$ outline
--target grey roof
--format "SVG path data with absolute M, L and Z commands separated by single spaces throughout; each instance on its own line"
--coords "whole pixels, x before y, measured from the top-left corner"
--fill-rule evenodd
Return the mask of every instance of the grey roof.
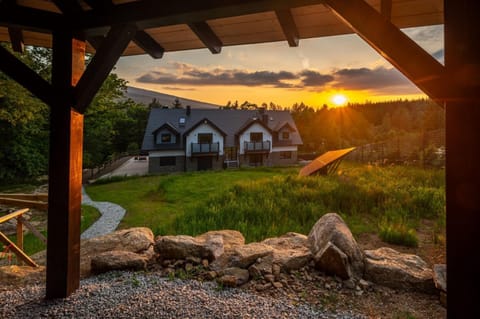
M 192 109 L 190 115 L 186 116 L 186 109 L 167 109 L 153 108 L 150 113 L 142 145 L 142 150 L 147 151 L 164 149 L 154 144 L 154 139 L 153 132 L 166 123 L 168 123 L 178 131 L 181 135 L 181 143 L 183 144 L 183 136 L 184 132 L 188 131 L 200 121 L 207 119 L 213 123 L 226 134 L 225 141 L 225 147 L 235 146 L 236 141 L 235 136 L 242 127 L 250 120 L 254 118 L 262 119 L 262 115 L 257 110 L 209 109 Z M 302 140 L 291 115 L 288 111 L 273 111 L 269 110 L 265 111 L 268 116 L 268 127 L 273 131 L 281 124 L 287 123 L 296 131 L 291 133 L 291 143 L 288 145 L 302 145 Z M 178 121 L 181 117 L 185 117 L 185 124 L 181 126 Z M 274 146 L 276 145 L 274 138 Z

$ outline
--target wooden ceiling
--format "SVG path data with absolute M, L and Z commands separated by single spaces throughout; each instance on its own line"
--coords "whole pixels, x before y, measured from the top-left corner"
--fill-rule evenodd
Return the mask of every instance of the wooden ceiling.
M 242 0 L 222 1 L 218 0 L 186 1 L 171 3 L 154 0 L 82 0 L 75 1 L 54 0 L 0 0 L 0 41 L 35 46 L 50 47 L 52 40 L 51 33 L 62 28 L 70 28 L 84 35 L 88 43 L 87 51 L 93 52 L 100 44 L 111 25 L 129 23 L 134 23 L 138 30 L 134 39 L 128 46 L 123 55 L 149 54 L 155 58 L 160 58 L 166 52 L 207 48 L 213 53 L 219 53 L 222 47 L 237 45 L 281 41 L 287 41 L 290 46 L 297 46 L 301 39 L 330 36 L 352 33 L 350 28 L 318 0 Z M 443 24 L 443 0 L 365 0 L 399 28 L 439 24 Z

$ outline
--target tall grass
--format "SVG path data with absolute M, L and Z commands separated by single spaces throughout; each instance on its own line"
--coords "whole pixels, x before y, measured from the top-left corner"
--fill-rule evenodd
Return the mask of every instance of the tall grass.
M 239 230 L 243 233 L 248 241 L 255 241 L 293 231 L 307 234 L 315 222 L 327 212 L 337 212 L 344 218 L 354 234 L 365 232 L 378 232 L 385 241 L 412 246 L 416 245 L 415 227 L 422 218 L 443 220 L 445 205 L 443 171 L 424 170 L 405 167 L 392 167 L 384 168 L 355 166 L 351 165 L 335 176 L 298 177 L 291 172 L 278 176 L 253 181 L 249 180 L 240 181 L 200 203 L 193 209 L 177 216 L 171 225 L 159 225 L 155 230 L 161 234 L 174 233 L 195 235 L 209 230 L 227 228 Z

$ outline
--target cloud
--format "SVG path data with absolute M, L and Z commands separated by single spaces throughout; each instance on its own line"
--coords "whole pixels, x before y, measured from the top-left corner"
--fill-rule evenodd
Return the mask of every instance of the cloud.
M 382 66 L 371 68 L 345 68 L 323 73 L 316 70 L 305 69 L 298 72 L 282 71 L 270 71 L 266 70 L 254 71 L 235 69 L 212 68 L 208 69 L 180 63 L 173 63 L 166 68 L 148 72 L 137 78 L 137 82 L 165 85 L 171 88 L 182 89 L 186 86 L 190 87 L 205 86 L 236 86 L 259 87 L 270 87 L 288 89 L 299 89 L 311 91 L 320 91 L 331 88 L 349 90 L 367 90 L 374 93 L 402 94 L 417 93 L 418 91 L 400 72 L 395 69 Z
M 393 68 L 377 67 L 372 69 L 368 68 L 342 69 L 338 70 L 333 73 L 336 81 L 334 87 L 350 90 L 365 90 L 376 91 L 384 93 L 412 93 L 413 86 L 407 78 L 397 70 Z

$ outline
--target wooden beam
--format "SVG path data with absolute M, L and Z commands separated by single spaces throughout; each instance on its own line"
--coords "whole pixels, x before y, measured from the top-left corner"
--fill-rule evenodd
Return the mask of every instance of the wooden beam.
M 70 16 L 83 12 L 83 10 L 79 3 L 75 0 L 53 0 L 54 3 L 63 14 L 66 15 Z
M 24 51 L 24 44 L 23 33 L 21 29 L 13 27 L 9 27 L 8 30 L 9 36 L 13 51 L 22 54 Z
M 278 20 L 282 28 L 284 34 L 288 42 L 290 47 L 297 47 L 299 43 L 299 34 L 292 14 L 290 9 L 285 9 L 283 10 L 276 10 L 275 12 Z
M 480 224 L 480 169 L 479 165 L 480 151 L 480 101 L 478 93 L 480 89 L 480 57 L 477 53 L 480 49 L 480 13 L 477 0 L 445 0 L 445 65 L 451 83 L 460 89 L 447 100 L 446 107 L 446 200 L 447 222 L 447 285 L 448 289 L 447 306 L 447 318 L 480 318 L 480 308 L 478 304 L 478 287 L 480 283 L 477 271 L 480 267 L 480 262 L 478 258 L 472 258 L 472 251 L 478 251 L 478 236 Z
M 0 12 L 0 26 L 15 27 L 25 30 L 48 33 L 55 29 L 59 29 L 63 27 L 68 26 L 69 22 L 62 14 L 20 6 L 9 2 L 1 3 Z
M 392 11 L 392 0 L 381 0 L 381 14 L 389 21 L 391 21 Z
M 74 95 L 76 108 L 80 113 L 84 113 L 86 109 L 103 83 L 125 49 L 136 33 L 136 28 L 132 25 L 120 25 L 116 26 L 113 26 L 97 51 L 75 88 Z
M 71 88 L 76 85 L 84 70 L 85 52 L 86 45 L 84 40 L 74 36 L 67 31 L 62 32 L 58 31 L 53 34 L 52 84 L 56 92 L 66 92 L 57 98 L 50 114 L 50 135 L 48 221 L 47 264 L 46 298 L 50 299 L 67 297 L 79 287 L 80 271 L 80 232 L 83 138 L 83 115 L 76 111 L 71 104 L 73 92 Z
M 20 259 L 26 263 L 30 266 L 34 267 L 38 267 L 38 266 L 29 256 L 25 254 L 21 248 L 20 248 L 1 232 L 0 233 L 0 241 L 2 242 L 12 250 L 15 254 Z
M 141 48 L 148 54 L 153 58 L 157 59 L 162 58 L 165 51 L 165 49 L 155 40 L 147 33 L 144 31 L 139 30 L 141 31 L 138 31 L 133 39 L 133 42 L 139 46 Z
M 210 27 L 206 22 L 196 22 L 192 23 L 187 24 L 190 28 L 211 52 L 211 53 L 216 54 L 220 53 L 223 45 L 221 41 Z
M 109 12 L 108 16 L 92 10 L 72 18 L 71 24 L 78 30 L 101 28 L 109 25 L 135 23 L 140 30 L 166 25 L 177 24 L 186 24 L 231 16 L 237 16 L 262 12 L 279 10 L 310 5 L 320 4 L 323 0 L 298 0 L 294 1 L 288 0 L 228 0 L 191 1 L 185 2 L 173 1 L 166 3 L 162 1 L 152 0 L 145 0 L 116 4 Z
M 332 9 L 333 12 L 347 24 L 362 38 L 373 48 L 423 91 L 433 99 L 441 104 L 445 101 L 450 94 L 449 92 L 456 89 L 447 84 L 447 76 L 444 67 L 434 58 L 394 25 L 388 21 L 376 10 L 363 0 L 324 0 L 324 4 Z
M 55 98 L 54 92 L 50 84 L 26 65 L 15 57 L 15 56 L 6 49 L 0 46 L 0 70 L 13 79 L 32 93 L 45 103 L 50 105 Z
M 138 30 L 133 40 L 134 43 L 141 48 L 154 59 L 158 59 L 163 57 L 165 50 L 156 40 L 152 38 L 149 34 L 142 30 Z M 86 0 L 87 4 L 93 9 L 98 12 L 105 14 L 114 8 L 114 6 L 111 0 Z

